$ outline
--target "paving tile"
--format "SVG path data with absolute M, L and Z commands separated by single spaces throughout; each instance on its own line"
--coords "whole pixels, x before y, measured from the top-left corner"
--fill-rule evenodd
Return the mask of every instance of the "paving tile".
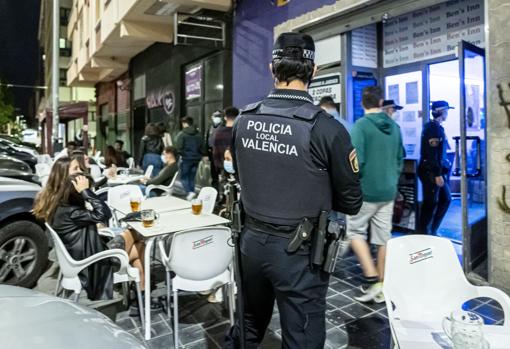
M 337 308 L 341 308 L 345 306 L 353 303 L 353 300 L 341 294 L 338 294 L 334 296 L 327 299 L 327 303 Z
M 123 329 L 127 331 L 129 331 L 137 328 L 135 324 L 131 318 L 125 318 L 123 319 L 117 320 L 116 323 L 118 325 Z
M 375 314 L 347 323 L 345 327 L 348 334 L 349 342 L 349 348 L 354 347 L 368 349 L 388 348 L 391 340 L 391 333 L 386 319 L 376 314 Z
M 280 319 L 279 315 L 277 316 L 273 316 L 269 324 L 268 329 L 275 331 L 279 329 L 280 327 Z
M 328 298 L 338 294 L 337 290 L 336 292 L 332 287 L 329 287 L 326 295 L 326 298 Z
M 344 312 L 350 315 L 355 318 L 360 318 L 374 312 L 373 310 L 360 304 L 361 303 L 353 303 L 351 304 L 346 306 L 340 309 Z
M 487 323 L 486 321 L 486 324 L 491 324 L 504 318 L 504 314 L 502 309 L 498 307 L 498 308 L 495 307 L 487 304 L 483 304 L 473 309 L 473 313 L 474 312 L 480 315 L 485 319 L 489 319 L 494 321 L 491 323 Z
M 348 342 L 348 338 L 347 333 L 337 328 L 332 328 L 326 332 L 326 347 L 328 346 L 332 348 L 342 348 L 347 346 Z
M 204 339 L 206 339 L 206 335 L 204 331 L 202 326 L 198 325 L 193 325 L 195 326 L 189 326 L 182 329 L 183 330 L 179 329 L 179 338 L 181 342 L 185 345 L 191 343 Z
M 147 347 L 151 349 L 166 349 L 174 346 L 173 337 L 170 335 L 164 335 L 166 336 L 161 336 L 157 338 L 155 338 L 145 342 Z
M 341 310 L 337 309 L 326 314 L 326 319 L 335 326 L 338 327 L 344 325 L 347 321 L 351 321 L 356 319 L 354 317 L 341 311 Z
M 344 282 L 345 281 L 340 280 L 335 284 L 330 286 L 330 288 L 340 293 L 341 293 L 354 288 L 354 286 Z
M 172 333 L 171 329 L 166 322 L 162 321 L 162 322 L 155 323 L 151 323 L 151 336 L 152 338 L 156 338 L 160 336 L 167 335 Z

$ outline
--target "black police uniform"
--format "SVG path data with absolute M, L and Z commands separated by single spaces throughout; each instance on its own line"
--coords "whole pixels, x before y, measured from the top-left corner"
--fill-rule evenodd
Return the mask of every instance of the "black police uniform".
M 346 129 L 329 115 L 313 104 L 312 96 L 303 91 L 283 89 L 273 91 L 266 99 L 243 110 L 234 127 L 234 142 L 233 149 L 234 161 L 240 182 L 243 207 L 246 215 L 245 224 L 241 237 L 241 254 L 246 348 L 258 348 L 272 316 L 275 298 L 279 308 L 282 331 L 283 348 L 302 349 L 324 348 L 325 338 L 325 324 L 326 296 L 330 275 L 311 267 L 310 260 L 310 245 L 306 243 L 295 253 L 286 252 L 290 236 L 302 218 L 307 217 L 316 221 L 321 210 L 333 210 L 355 215 L 361 207 L 362 197 L 356 166 L 352 164 L 354 150 Z M 237 348 L 238 335 L 234 329 L 226 340 L 225 348 Z
M 418 170 L 418 174 L 422 183 L 423 191 L 423 201 L 420 216 L 418 231 L 424 234 L 435 234 L 441 223 L 447 211 L 451 201 L 451 195 L 448 182 L 451 165 L 447 159 L 446 152 L 448 145 L 444 129 L 436 120 L 432 120 L 425 125 L 422 132 L 421 145 L 421 157 Z M 444 180 L 444 187 L 438 187 L 435 182 L 435 177 L 442 176 Z

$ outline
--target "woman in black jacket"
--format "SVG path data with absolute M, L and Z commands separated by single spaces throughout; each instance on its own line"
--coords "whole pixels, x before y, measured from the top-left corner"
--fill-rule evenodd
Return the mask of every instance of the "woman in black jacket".
M 153 165 L 152 176 L 157 176 L 162 168 L 163 164 L 161 158 L 164 146 L 160 130 L 154 123 L 148 123 L 145 129 L 145 134 L 141 141 L 140 146 L 140 154 L 141 154 L 139 163 L 142 167 L 145 172 L 147 170 L 148 166 Z
M 53 212 L 49 212 L 49 223 L 57 233 L 71 256 L 78 261 L 110 248 L 121 248 L 127 252 L 131 265 L 140 270 L 141 284 L 141 289 L 144 290 L 144 276 L 142 258 L 144 251 L 144 243 L 138 239 L 134 233 L 127 230 L 106 244 L 102 240 L 97 231 L 97 224 L 101 223 L 107 225 L 112 213 L 107 205 L 90 190 L 90 180 L 82 174 L 70 175 L 66 180 L 60 193 L 60 203 Z M 90 300 L 112 299 L 113 273 L 111 260 L 104 260 L 92 265 L 80 273 L 80 280 Z M 91 205 L 92 211 L 85 207 L 86 201 Z

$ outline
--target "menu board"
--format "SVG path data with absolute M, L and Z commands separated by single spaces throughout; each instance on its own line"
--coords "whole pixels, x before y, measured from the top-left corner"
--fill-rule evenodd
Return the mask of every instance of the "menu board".
M 201 94 L 202 69 L 202 65 L 197 65 L 185 71 L 185 96 L 186 100 L 190 100 L 196 98 L 200 98 Z
M 352 57 L 352 65 L 359 67 L 377 68 L 377 33 L 376 24 L 369 25 L 359 28 L 352 31 L 351 41 Z
M 482 0 L 453 0 L 389 19 L 383 25 L 383 55 L 384 67 L 390 67 L 439 57 L 455 53 L 459 41 L 464 40 L 482 48 L 484 44 L 484 9 Z
M 318 104 L 321 98 L 327 96 L 331 96 L 336 104 L 341 102 L 341 77 L 340 73 L 334 73 L 317 77 L 311 81 L 308 92 L 314 98 L 314 103 Z

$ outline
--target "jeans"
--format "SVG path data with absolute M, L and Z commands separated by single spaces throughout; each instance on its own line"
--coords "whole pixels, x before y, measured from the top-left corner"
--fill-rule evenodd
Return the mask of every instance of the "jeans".
M 196 174 L 198 169 L 199 161 L 195 160 L 182 160 L 180 164 L 180 171 L 181 181 L 184 188 L 187 193 L 194 193 L 195 189 L 195 180 Z
M 153 153 L 146 153 L 143 157 L 142 163 L 142 167 L 145 172 L 149 166 L 153 164 L 153 170 L 151 176 L 152 177 L 153 177 L 157 176 L 163 167 L 163 164 L 161 160 L 161 156 L 157 154 Z

